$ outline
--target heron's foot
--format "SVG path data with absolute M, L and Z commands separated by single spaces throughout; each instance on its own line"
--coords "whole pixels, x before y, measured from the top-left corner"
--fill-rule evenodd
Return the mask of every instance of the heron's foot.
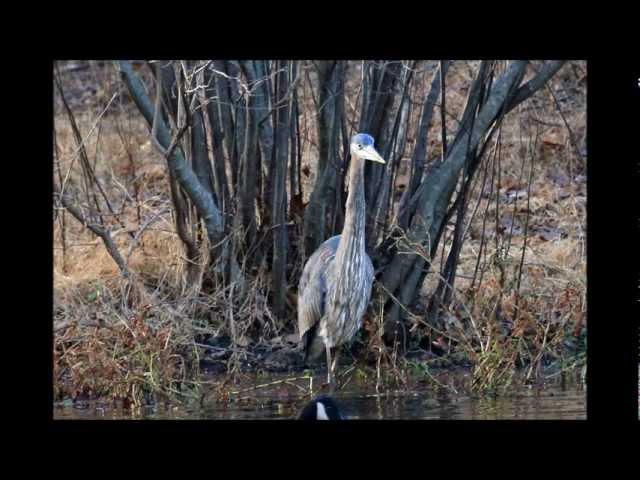
M 334 382 L 333 383 L 329 382 L 325 382 L 327 383 L 322 383 L 320 386 L 320 391 L 324 393 L 333 393 L 338 389 L 338 385 Z
M 328 390 L 329 393 L 333 393 L 337 390 L 338 390 L 340 386 L 338 381 L 335 376 L 330 377 L 332 378 L 327 379 L 326 383 L 322 384 L 322 388 Z

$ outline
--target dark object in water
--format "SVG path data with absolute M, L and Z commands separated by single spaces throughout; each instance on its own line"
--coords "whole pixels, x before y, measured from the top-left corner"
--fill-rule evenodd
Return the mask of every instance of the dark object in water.
M 345 420 L 345 418 L 342 414 L 336 402 L 331 397 L 322 395 L 317 397 L 311 401 L 303 408 L 298 417 L 299 420 Z

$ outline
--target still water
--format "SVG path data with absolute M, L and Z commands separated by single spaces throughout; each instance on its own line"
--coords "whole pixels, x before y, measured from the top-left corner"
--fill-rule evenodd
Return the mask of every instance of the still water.
M 409 390 L 388 390 L 377 392 L 373 386 L 354 383 L 348 385 L 333 395 L 348 419 L 388 419 L 427 420 L 436 419 L 475 420 L 524 419 L 586 419 L 586 387 L 578 381 L 557 381 L 534 386 L 513 387 L 506 393 L 498 395 L 479 395 L 459 391 L 455 388 L 413 388 Z M 294 418 L 311 396 L 305 393 L 301 383 L 272 377 L 268 380 L 277 384 L 271 387 L 241 390 L 231 402 L 218 402 L 211 398 L 205 398 L 198 407 L 181 407 L 164 405 L 142 408 L 135 411 L 90 402 L 83 404 L 60 403 L 54 406 L 54 419 L 156 419 L 177 420 L 181 419 L 200 420 L 284 420 Z

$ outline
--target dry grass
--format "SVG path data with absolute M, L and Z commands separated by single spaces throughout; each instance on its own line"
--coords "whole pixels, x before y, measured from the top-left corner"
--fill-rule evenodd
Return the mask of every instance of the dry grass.
M 583 77 L 578 77 L 585 65 L 579 63 L 563 70 L 550 84 L 557 93 L 561 86 L 569 85 L 576 90 L 564 101 L 563 114 L 569 127 L 565 126 L 551 94 L 545 90 L 535 98 L 529 109 L 513 113 L 517 118 L 506 122 L 501 132 L 500 189 L 498 194 L 496 181 L 491 195 L 487 184 L 483 191 L 480 179 L 471 194 L 470 205 L 478 207 L 472 220 L 473 206 L 467 213 L 465 224 L 469 225 L 468 234 L 462 249 L 456 279 L 454 301 L 445 322 L 446 332 L 432 332 L 428 326 L 417 324 L 416 329 L 438 339 L 438 343 L 450 353 L 463 350 L 472 361 L 477 387 L 482 389 L 508 386 L 517 367 L 527 365 L 527 378 L 537 377 L 544 365 L 576 365 L 571 359 L 580 358 L 579 365 L 583 367 L 586 337 L 586 163 L 575 150 L 586 144 L 586 95 Z M 434 269 L 440 270 L 452 244 L 446 237 L 434 260 Z M 437 275 L 430 275 L 423 288 L 423 301 L 425 305 L 437 284 Z M 528 176 L 531 158 L 533 162 L 532 184 L 528 192 Z M 537 135 L 538 141 L 532 154 L 528 151 Z M 455 218 L 450 221 L 449 231 L 453 231 Z M 567 343 L 577 348 L 566 349 Z

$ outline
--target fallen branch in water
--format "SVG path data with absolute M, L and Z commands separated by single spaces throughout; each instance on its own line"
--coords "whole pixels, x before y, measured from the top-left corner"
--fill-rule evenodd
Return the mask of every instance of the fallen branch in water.
M 296 380 L 300 380 L 302 379 L 307 380 L 311 377 L 308 375 L 300 377 L 296 377 L 285 379 L 279 380 L 264 384 L 259 385 L 246 389 L 230 392 L 231 395 L 236 395 L 241 393 L 245 393 L 251 391 L 279 384 L 288 383 Z
M 194 345 L 203 348 L 213 350 L 223 351 L 227 351 L 237 353 L 247 354 L 250 355 L 255 356 L 256 354 L 251 352 L 247 350 L 243 350 L 224 347 L 218 347 L 194 342 Z

